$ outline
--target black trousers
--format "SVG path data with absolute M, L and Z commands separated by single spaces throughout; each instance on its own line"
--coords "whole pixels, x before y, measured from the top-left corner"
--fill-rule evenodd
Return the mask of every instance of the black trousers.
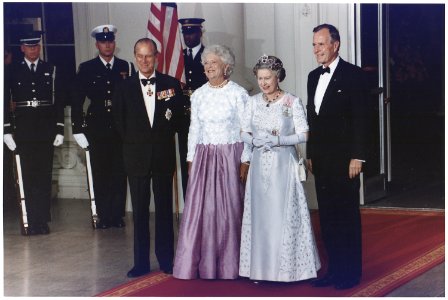
M 54 148 L 52 139 L 51 141 L 46 141 L 26 142 L 16 141 L 17 145 L 16 153 L 20 155 L 26 207 L 27 211 L 28 223 L 32 225 L 39 223 L 45 223 L 51 221 L 51 215 L 50 211 L 51 201 L 52 173 Z
M 325 247 L 329 260 L 328 273 L 336 277 L 336 280 L 342 281 L 343 280 L 360 279 L 362 270 L 362 254 L 361 223 L 359 205 L 359 189 L 360 185 L 359 176 L 351 180 L 347 177 L 342 176 L 320 175 L 315 174 L 315 181 L 320 220 L 321 231 Z
M 173 194 L 172 190 L 173 174 L 153 174 L 152 176 L 148 174 L 147 176 L 129 176 L 129 180 L 133 211 L 134 229 L 134 267 L 141 269 L 150 269 L 150 262 L 149 258 L 150 244 L 149 213 L 150 199 L 151 201 L 150 184 L 152 178 L 152 189 L 154 194 L 155 208 L 155 253 L 161 269 L 172 269 L 174 254 L 173 206 Z
M 88 137 L 93 177 L 93 184 L 98 215 L 101 220 L 110 221 L 123 217 L 125 212 L 127 185 L 127 177 L 125 172 L 122 151 L 122 145 L 118 139 L 109 139 L 105 138 L 99 139 Z

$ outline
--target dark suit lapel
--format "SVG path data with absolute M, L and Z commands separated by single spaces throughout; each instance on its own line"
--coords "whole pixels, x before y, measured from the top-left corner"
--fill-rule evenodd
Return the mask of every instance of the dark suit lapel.
M 327 88 L 324 95 L 319 112 L 319 114 L 320 114 L 325 111 L 326 108 L 333 97 L 334 94 L 335 96 L 335 91 L 338 85 L 340 78 L 339 74 L 341 74 L 341 71 L 345 62 L 340 58 L 340 60 L 331 78 Z

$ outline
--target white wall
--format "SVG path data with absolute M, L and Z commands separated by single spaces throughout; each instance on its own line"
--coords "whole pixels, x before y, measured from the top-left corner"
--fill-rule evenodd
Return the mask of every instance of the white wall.
M 178 18 L 199 17 L 205 19 L 204 25 L 203 44 L 208 45 L 216 43 L 224 44 L 232 48 L 236 56 L 236 67 L 232 79 L 245 87 L 253 94 L 257 92 L 258 88 L 252 72 L 252 67 L 263 53 L 275 55 L 281 58 L 285 66 L 287 76 L 281 87 L 301 98 L 306 105 L 306 82 L 308 73 L 317 66 L 312 53 L 312 29 L 320 23 L 330 23 L 338 27 L 341 35 L 341 57 L 351 62 L 354 58 L 353 47 L 353 4 L 261 3 L 178 3 Z M 93 58 L 96 54 L 94 40 L 90 35 L 91 29 L 99 25 L 111 23 L 117 26 L 117 56 L 123 59 L 133 61 L 133 46 L 136 40 L 145 36 L 150 4 L 146 3 L 73 3 L 75 32 L 76 54 L 77 63 Z M 314 181 L 312 176 L 305 185 L 309 200 L 310 207 L 316 208 Z

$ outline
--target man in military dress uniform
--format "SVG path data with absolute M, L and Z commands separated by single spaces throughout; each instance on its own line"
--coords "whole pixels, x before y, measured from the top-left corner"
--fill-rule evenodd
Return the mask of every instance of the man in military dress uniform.
M 188 18 L 184 19 L 179 19 L 179 23 L 182 25 L 182 32 L 185 44 L 187 48 L 183 50 L 185 68 L 186 84 L 183 88 L 184 94 L 186 97 L 185 113 L 187 116 L 181 129 L 183 131 L 178 133 L 179 145 L 179 152 L 181 168 L 183 195 L 186 196 L 186 188 L 188 180 L 188 168 L 186 158 L 188 148 L 187 144 L 188 140 L 188 132 L 190 124 L 190 97 L 193 92 L 207 82 L 207 79 L 204 72 L 204 68 L 201 62 L 201 55 L 205 47 L 201 42 L 202 34 L 202 23 L 206 20 L 199 18 Z
M 20 40 L 21 50 L 24 54 L 24 59 L 15 63 L 11 64 L 5 85 L 4 110 L 4 142 L 10 150 L 20 155 L 21 166 L 28 221 L 28 231 L 22 231 L 22 234 L 32 235 L 39 234 L 46 234 L 50 232 L 48 224 L 51 219 L 50 209 L 51 199 L 52 174 L 54 146 L 60 146 L 64 139 L 64 102 L 58 98 L 58 87 L 56 79 L 56 68 L 51 64 L 40 59 L 41 44 L 40 43 L 42 31 L 33 31 L 25 34 Z
M 77 74 L 73 91 L 72 108 L 72 119 L 73 135 L 79 146 L 85 149 L 89 148 L 90 152 L 95 198 L 99 220 L 95 227 L 105 229 L 112 226 L 121 228 L 125 226 L 123 219 L 125 211 L 127 179 L 125 174 L 122 153 L 122 143 L 115 126 L 112 115 L 112 96 L 116 85 L 135 73 L 133 64 L 114 56 L 116 27 L 112 25 L 99 25 L 92 30 L 91 36 L 96 39 L 96 47 L 100 54 L 95 58 L 80 64 Z M 91 101 L 84 119 L 83 115 L 83 107 L 86 97 Z

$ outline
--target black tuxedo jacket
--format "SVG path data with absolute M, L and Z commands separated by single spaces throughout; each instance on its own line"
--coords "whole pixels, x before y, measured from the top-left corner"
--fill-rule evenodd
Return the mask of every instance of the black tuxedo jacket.
M 321 66 L 310 72 L 308 77 L 307 90 L 308 95 L 307 112 L 310 134 L 307 146 L 307 157 L 312 160 L 314 174 L 328 173 L 348 175 L 348 168 L 350 159 L 358 159 L 365 160 L 365 140 L 367 136 L 368 112 L 368 99 L 366 93 L 364 73 L 359 67 L 340 59 L 326 90 L 318 115 L 315 111 L 314 97 L 320 76 Z
M 180 82 L 176 79 L 170 76 L 156 72 L 156 96 L 153 126 L 151 127 L 144 102 L 138 72 L 120 84 L 116 89 L 113 98 L 113 114 L 117 129 L 123 141 L 123 151 L 125 166 L 128 175 L 137 176 L 144 176 L 150 173 L 168 174 L 173 173 L 176 165 L 175 148 L 174 136 L 183 117 L 183 104 L 184 100 L 181 88 Z

